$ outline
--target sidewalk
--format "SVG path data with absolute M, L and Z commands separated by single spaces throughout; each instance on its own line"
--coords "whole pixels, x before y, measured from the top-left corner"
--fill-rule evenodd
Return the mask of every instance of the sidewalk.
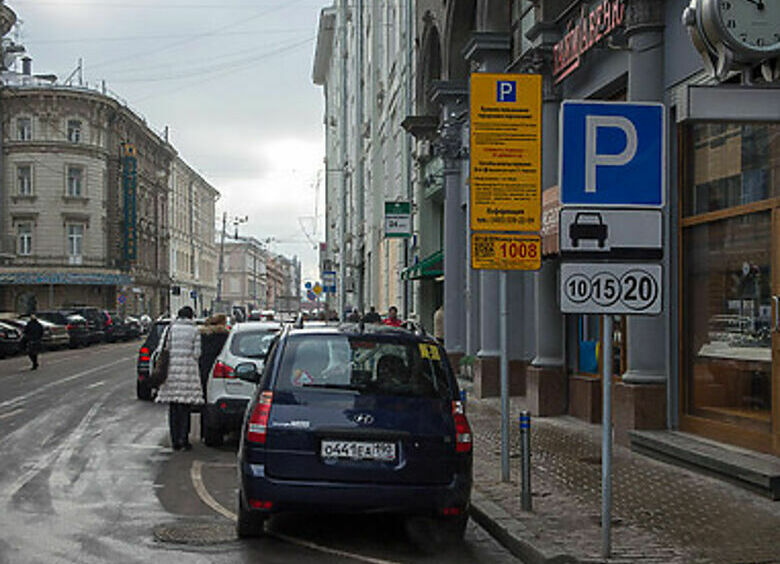
M 600 427 L 570 417 L 536 418 L 532 420 L 532 478 L 533 512 L 523 512 L 520 507 L 520 443 L 518 420 L 524 398 L 512 398 L 510 447 L 511 483 L 500 482 L 500 404 L 498 399 L 471 400 L 469 383 L 463 382 L 463 387 L 469 391 L 467 412 L 474 436 L 474 474 L 473 517 L 525 562 L 600 562 L 600 510 L 601 504 Z M 611 562 L 690 563 L 780 563 L 780 504 L 727 483 L 633 453 L 627 448 L 615 445 L 613 452 L 613 517 Z

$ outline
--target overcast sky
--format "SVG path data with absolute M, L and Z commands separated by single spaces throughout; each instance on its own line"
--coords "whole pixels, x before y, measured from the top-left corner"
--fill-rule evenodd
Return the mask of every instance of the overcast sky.
M 270 248 L 286 255 L 298 255 L 303 260 L 304 280 L 317 278 L 317 255 L 305 232 L 315 241 L 322 239 L 323 221 L 321 217 L 314 234 L 315 184 L 324 154 L 322 122 L 323 104 L 322 90 L 310 81 L 319 12 L 328 0 L 5 0 L 22 22 L 20 39 L 33 59 L 33 73 L 54 73 L 64 81 L 84 58 L 84 80 L 95 86 L 105 79 L 110 90 L 146 119 L 150 127 L 159 132 L 168 124 L 172 143 L 186 162 L 222 193 L 216 212 L 249 217 L 248 223 L 240 226 L 240 234 L 273 239 Z M 324 202 L 324 183 L 319 198 Z

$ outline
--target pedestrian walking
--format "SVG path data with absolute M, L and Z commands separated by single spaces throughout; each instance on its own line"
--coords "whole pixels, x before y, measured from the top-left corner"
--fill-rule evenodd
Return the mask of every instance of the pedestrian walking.
M 23 345 L 32 364 L 31 370 L 37 370 L 39 366 L 38 361 L 38 356 L 41 351 L 42 347 L 43 327 L 34 314 L 31 314 L 28 322 L 23 329 Z
M 383 324 L 394 327 L 400 327 L 403 322 L 398 316 L 398 310 L 396 306 L 391 306 L 388 310 L 388 316 L 384 319 Z
M 381 318 L 378 312 L 376 311 L 375 306 L 370 306 L 369 312 L 364 315 L 363 320 L 364 323 L 381 323 Z
M 434 336 L 440 343 L 444 344 L 444 309 L 442 304 L 434 313 L 433 320 L 434 331 Z
M 169 361 L 167 378 L 158 391 L 156 402 L 169 404 L 169 426 L 172 446 L 174 450 L 191 450 L 189 439 L 191 406 L 204 404 L 199 371 L 199 361 L 201 354 L 201 336 L 193 320 L 194 313 L 192 307 L 186 306 L 179 310 L 177 317 L 170 325 L 167 333 L 163 339 L 163 346 L 169 347 Z
M 207 319 L 206 324 L 200 329 L 201 341 L 201 353 L 199 363 L 199 368 L 200 378 L 204 401 L 206 400 L 206 385 L 209 374 L 228 337 L 230 331 L 227 325 L 227 316 L 224 314 L 215 314 Z

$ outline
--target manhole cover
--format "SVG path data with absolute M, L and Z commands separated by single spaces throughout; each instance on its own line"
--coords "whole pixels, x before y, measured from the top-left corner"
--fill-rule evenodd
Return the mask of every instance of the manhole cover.
M 161 542 L 194 545 L 207 545 L 231 542 L 237 539 L 233 523 L 193 521 L 189 522 L 182 521 L 155 526 L 153 530 L 154 539 Z

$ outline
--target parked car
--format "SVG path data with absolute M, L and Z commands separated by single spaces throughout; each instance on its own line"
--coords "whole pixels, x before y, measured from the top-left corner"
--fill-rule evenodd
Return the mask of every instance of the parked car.
M 69 314 L 76 314 L 80 315 L 86 319 L 88 324 L 88 340 L 90 344 L 104 342 L 106 339 L 106 333 L 105 329 L 106 321 L 98 308 L 89 306 L 69 306 L 61 309 Z
M 419 522 L 434 523 L 461 539 L 467 523 L 472 483 L 472 437 L 455 378 L 442 347 L 431 337 L 398 328 L 349 324 L 319 328 L 287 327 L 269 353 L 261 376 L 253 363 L 241 363 L 233 368 L 236 379 L 260 380 L 243 421 L 238 455 L 239 479 L 237 531 L 239 537 L 262 535 L 264 522 L 270 515 L 292 511 L 319 512 L 380 512 L 400 514 Z
M 53 310 L 38 312 L 37 318 L 57 324 L 65 326 L 69 336 L 69 345 L 72 349 L 81 346 L 85 346 L 89 344 L 89 331 L 87 322 L 85 318 L 77 314 L 70 313 L 66 311 Z
M 17 354 L 20 350 L 22 336 L 22 332 L 16 327 L 10 324 L 0 322 L 0 358 L 3 358 Z
M 127 339 L 129 330 L 123 318 L 116 312 L 102 310 L 101 314 L 104 319 L 106 338 L 106 342 L 117 342 Z
M 161 338 L 165 330 L 170 325 L 170 319 L 159 319 L 150 325 L 146 338 L 140 348 L 137 361 L 137 379 L 136 386 L 138 399 L 147 400 L 151 399 L 155 390 L 150 385 L 148 381 L 153 363 L 154 357 L 160 343 Z
M 66 347 L 70 345 L 70 337 L 66 326 L 43 319 L 38 319 L 43 328 L 43 332 L 42 345 L 45 350 L 54 350 Z M 29 322 L 29 316 L 19 317 L 19 322 L 23 324 L 22 329 Z
M 271 344 L 281 330 L 281 324 L 277 322 L 256 322 L 248 321 L 234 326 L 229 335 L 209 374 L 206 385 L 206 402 L 201 411 L 201 427 L 204 440 L 208 446 L 217 446 L 222 444 L 225 433 L 239 430 L 246 407 L 254 393 L 257 383 L 236 377 L 235 367 L 242 363 L 251 363 L 259 373 L 263 370 L 266 355 Z
M 124 319 L 127 329 L 127 339 L 135 339 L 139 337 L 143 334 L 143 328 L 141 323 L 139 319 L 135 317 L 131 316 L 126 316 Z

